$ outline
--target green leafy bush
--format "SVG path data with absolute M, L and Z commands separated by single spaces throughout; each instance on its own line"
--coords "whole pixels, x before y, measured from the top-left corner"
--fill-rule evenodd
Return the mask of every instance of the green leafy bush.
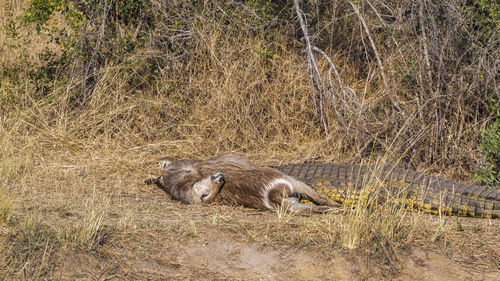
M 481 132 L 482 146 L 482 153 L 483 155 L 475 175 L 475 180 L 493 188 L 500 188 L 500 108 L 498 99 L 494 94 L 490 97 L 492 104 L 492 112 L 494 113 L 494 117 L 490 124 Z

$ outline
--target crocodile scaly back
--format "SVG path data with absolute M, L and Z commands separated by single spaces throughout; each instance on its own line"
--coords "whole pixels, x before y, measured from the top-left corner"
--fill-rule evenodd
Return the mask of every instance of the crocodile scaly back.
M 500 218 L 500 192 L 494 189 L 482 187 L 474 184 L 464 184 L 400 168 L 384 167 L 377 170 L 374 166 L 362 165 L 307 163 L 301 164 L 290 164 L 273 167 L 287 174 L 312 186 L 316 191 L 326 194 L 332 199 L 340 202 L 349 203 L 355 201 L 363 187 L 377 188 L 381 198 L 400 198 L 404 197 L 405 203 L 429 213 L 438 213 L 462 216 Z

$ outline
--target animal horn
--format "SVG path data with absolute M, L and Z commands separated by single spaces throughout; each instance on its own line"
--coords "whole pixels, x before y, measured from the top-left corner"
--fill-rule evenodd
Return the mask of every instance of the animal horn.
M 164 170 L 166 168 L 172 163 L 174 159 L 170 157 L 165 157 L 160 159 L 159 158 L 158 162 L 160 169 Z

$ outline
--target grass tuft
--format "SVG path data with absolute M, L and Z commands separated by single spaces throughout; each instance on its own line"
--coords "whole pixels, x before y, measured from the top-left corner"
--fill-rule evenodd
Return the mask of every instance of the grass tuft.
M 10 198 L 0 192 L 0 223 L 8 223 L 10 219 L 12 214 L 13 202 Z
M 359 197 L 353 202 L 346 201 L 341 219 L 341 225 L 342 229 L 340 237 L 342 246 L 349 249 L 353 249 L 361 247 L 368 249 L 373 254 L 378 254 L 383 253 L 389 258 L 411 240 L 410 235 L 415 232 L 418 225 L 412 223 L 408 223 L 407 216 L 410 211 L 405 204 L 405 194 L 404 189 L 392 198 L 382 198 L 390 195 L 382 193 L 384 179 L 379 178 L 387 162 L 387 158 L 380 158 L 371 165 L 367 165 L 373 170 L 369 173 L 366 173 L 364 178 L 358 178 L 354 184 L 358 184 L 362 186 L 359 192 Z
M 94 190 L 91 197 L 87 201 L 85 205 L 85 212 L 83 220 L 77 223 L 74 227 L 72 226 L 64 236 L 69 241 L 81 248 L 89 250 L 95 250 L 98 246 L 102 245 L 109 234 L 104 229 L 104 223 L 110 202 L 110 198 L 105 195 L 99 194 Z
M 50 276 L 54 265 L 49 262 L 52 254 L 61 246 L 61 242 L 58 237 L 57 232 L 54 228 L 35 217 L 30 217 L 23 221 L 17 231 L 9 234 L 4 244 L 0 246 L 8 254 L 0 257 L 0 264 L 4 264 L 4 270 L 0 271 L 1 276 L 6 279 L 29 280 L 39 280 Z
M 285 203 L 285 197 L 283 197 L 281 204 L 278 208 L 275 209 L 276 215 L 276 223 L 279 225 L 286 225 L 292 221 L 296 214 L 296 213 L 290 210 L 290 205 Z
M 136 231 L 137 229 L 137 225 L 134 219 L 130 210 L 126 210 L 122 215 L 119 220 L 118 222 L 117 229 L 125 233 L 132 233 Z

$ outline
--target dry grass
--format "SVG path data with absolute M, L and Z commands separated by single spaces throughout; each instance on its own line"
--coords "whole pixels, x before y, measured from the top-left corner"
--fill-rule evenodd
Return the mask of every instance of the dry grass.
M 231 206 L 188 206 L 170 200 L 162 191 L 143 184 L 143 180 L 157 174 L 156 160 L 162 156 L 204 158 L 227 152 L 239 153 L 263 165 L 310 161 L 334 162 L 359 161 L 367 156 L 376 159 L 375 170 L 387 165 L 425 166 L 435 171 L 446 163 L 455 163 L 440 172 L 460 179 L 469 178 L 473 170 L 468 166 L 478 155 L 476 137 L 484 119 L 465 122 L 471 111 L 466 100 L 458 100 L 459 109 L 453 108 L 440 119 L 429 123 L 422 102 L 425 96 L 414 96 L 392 72 L 386 75 L 394 78 L 390 88 L 402 90 L 396 93 L 407 119 L 393 116 L 385 103 L 384 87 L 376 77 L 373 63 L 367 68 L 344 53 L 328 52 L 343 77 L 343 83 L 354 89 L 363 105 L 344 113 L 342 126 L 330 105 L 326 107 L 329 126 L 328 134 L 323 135 L 316 119 L 310 83 L 293 25 L 285 22 L 279 31 L 271 27 L 265 35 L 258 31 L 245 10 L 228 18 L 210 17 L 209 12 L 221 13 L 216 7 L 193 19 L 186 41 L 169 42 L 178 47 L 180 54 L 163 54 L 151 46 L 146 46 L 120 61 L 110 62 L 99 70 L 95 88 L 75 104 L 85 79 L 78 73 L 58 76 L 49 92 L 41 96 L 28 79 L 17 85 L 1 82 L 0 99 L 0 278 L 29 280 L 91 278 L 155 279 L 180 278 L 174 274 L 199 278 L 239 278 L 227 272 L 242 269 L 236 266 L 223 273 L 205 273 L 206 267 L 182 262 L 184 245 L 210 244 L 204 240 L 233 241 L 235 245 L 257 245 L 284 255 L 304 253 L 321 262 L 313 270 L 327 270 L 326 261 L 344 255 L 354 275 L 346 279 L 397 278 L 403 271 L 395 261 L 403 261 L 414 247 L 442 253 L 467 268 L 485 272 L 498 267 L 500 259 L 498 222 L 448 218 L 412 213 L 394 201 L 383 206 L 376 204 L 378 195 L 360 198 L 340 211 L 319 215 L 295 215 L 284 208 L 272 213 Z M 9 0 L 10 10 L 0 10 L 0 64 L 12 65 L 30 60 L 43 65 L 38 53 L 47 46 L 47 34 L 36 35 L 31 26 L 20 27 L 21 37 L 12 42 L 4 31 L 10 14 L 19 15 L 26 2 Z M 399 49 L 383 58 L 383 68 L 388 72 L 399 68 L 401 51 L 415 54 L 415 50 Z M 379 186 L 379 178 L 359 178 L 367 193 Z M 160 60 L 156 78 L 151 80 L 150 62 Z M 329 66 L 326 60 L 318 59 L 320 70 L 326 73 Z M 230 28 L 224 20 L 242 24 Z M 370 269 L 384 268 L 372 277 Z M 18 75 L 26 79 L 30 73 L 21 71 Z M 359 259 L 367 264 L 356 269 Z M 196 262 L 196 255 L 189 261 Z
M 295 217 L 296 213 L 289 210 L 290 206 L 291 205 L 285 204 L 284 199 L 286 197 L 283 197 L 281 204 L 276 210 L 276 223 L 280 225 L 285 225 L 293 221 L 294 217 Z
M 416 232 L 426 231 L 417 223 L 419 220 L 417 214 L 408 214 L 411 212 L 404 203 L 405 193 L 404 188 L 393 198 L 384 198 L 390 194 L 382 194 L 382 187 L 385 179 L 379 177 L 382 173 L 383 168 L 389 166 L 396 167 L 397 163 L 390 162 L 388 157 L 372 159 L 367 166 L 371 169 L 370 173 L 366 173 L 362 178 L 359 174 L 347 189 L 348 191 L 341 215 L 334 231 L 338 233 L 337 242 L 343 247 L 350 249 L 362 248 L 368 250 L 371 255 L 380 256 L 390 259 L 396 258 L 403 248 L 411 244 L 412 240 L 412 235 Z M 359 192 L 359 197 L 349 195 L 350 192 Z M 354 191 L 356 186 L 361 186 L 360 190 Z M 355 201 L 348 198 L 356 198 Z
M 107 234 L 104 230 L 104 222 L 110 200 L 106 195 L 100 196 L 105 198 L 97 198 L 95 190 L 85 204 L 85 213 L 82 221 L 78 222 L 75 227 L 70 227 L 64 235 L 64 239 L 73 243 L 78 247 L 91 250 L 103 243 Z M 121 225 L 121 220 L 118 224 Z
M 38 280 L 43 276 L 50 272 L 51 265 L 50 262 L 51 255 L 59 248 L 60 242 L 55 231 L 50 226 L 33 216 L 20 223 L 16 229 L 7 232 L 7 235 L 3 234 L 2 238 L 6 237 L 5 241 L 3 241 L 2 250 L 4 254 L 0 258 L 0 263 L 3 269 L 0 276 L 4 279 Z
M 464 118 L 471 110 L 465 101 L 456 105 L 464 108 L 450 109 L 457 116 L 442 115 L 434 124 L 425 118 L 430 115 L 427 93 L 415 97 L 398 78 L 398 73 L 386 73 L 395 77 L 390 91 L 395 91 L 407 119 L 392 115 L 384 100 L 387 85 L 381 85 L 375 76 L 377 72 L 368 65 L 369 75 L 364 74 L 367 65 L 359 65 L 343 53 L 328 52 L 343 78 L 343 83 L 353 89 L 360 104 L 347 104 L 339 121 L 330 103 L 325 101 L 325 110 L 329 125 L 328 135 L 322 135 L 316 119 L 311 87 L 299 43 L 286 36 L 294 28 L 285 24 L 281 30 L 270 30 L 269 35 L 255 34 L 256 23 L 251 21 L 241 26 L 219 28 L 225 20 L 236 22 L 247 16 L 253 20 L 251 13 L 227 15 L 218 20 L 205 15 L 194 19 L 184 41 L 172 42 L 185 54 L 177 60 L 151 46 L 140 49 L 120 61 L 110 62 L 99 70 L 95 87 L 75 109 L 74 100 L 85 79 L 77 73 L 54 81 L 52 90 L 42 98 L 33 93 L 32 84 L 28 83 L 18 89 L 14 86 L 2 87 L 0 97 L 12 99 L 17 108 L 4 105 L 8 109 L 7 118 L 24 121 L 17 130 L 31 132 L 46 149 L 61 149 L 74 152 L 107 148 L 140 150 L 156 148 L 155 152 L 184 157 L 206 157 L 228 151 L 250 154 L 254 160 L 265 154 L 276 162 L 309 160 L 342 161 L 349 159 L 359 160 L 372 153 L 372 147 L 376 147 L 375 153 L 380 154 L 405 151 L 415 136 L 423 135 L 402 163 L 414 167 L 427 165 L 434 169 L 448 167 L 443 163 L 457 163 L 447 172 L 463 178 L 471 173 L 471 161 L 478 158 L 479 151 L 464 148 L 477 147 L 477 140 L 469 135 L 477 135 L 483 121 L 466 122 Z M 382 68 L 387 72 L 400 69 L 402 49 L 388 52 Z M 45 42 L 34 37 L 26 46 L 28 58 L 42 64 L 37 57 Z M 13 14 L 19 14 L 25 4 L 21 1 L 9 1 Z M 317 59 L 320 70 L 326 75 L 329 63 L 322 57 Z M 151 82 L 151 61 L 163 64 L 157 69 L 158 73 Z M 19 55 L 6 51 L 14 64 Z M 402 129 L 406 130 L 396 140 L 390 137 Z M 450 124 L 447 134 L 440 127 L 442 123 Z M 170 23 L 174 15 L 164 15 L 164 21 Z M 8 89 L 18 90 L 19 95 L 12 95 Z M 162 35 L 161 29 L 149 32 Z M 2 56 L 2 64 L 7 62 L 7 56 Z M 273 36 L 274 42 L 269 42 L 267 36 Z M 43 36 L 29 33 L 28 37 Z M 412 41 L 403 43 L 413 47 Z M 415 54 L 414 50 L 408 50 L 408 54 Z M 404 123 L 411 118 L 410 126 Z M 389 146 L 394 140 L 398 145 Z M 429 163 L 438 163 L 439 168 Z

